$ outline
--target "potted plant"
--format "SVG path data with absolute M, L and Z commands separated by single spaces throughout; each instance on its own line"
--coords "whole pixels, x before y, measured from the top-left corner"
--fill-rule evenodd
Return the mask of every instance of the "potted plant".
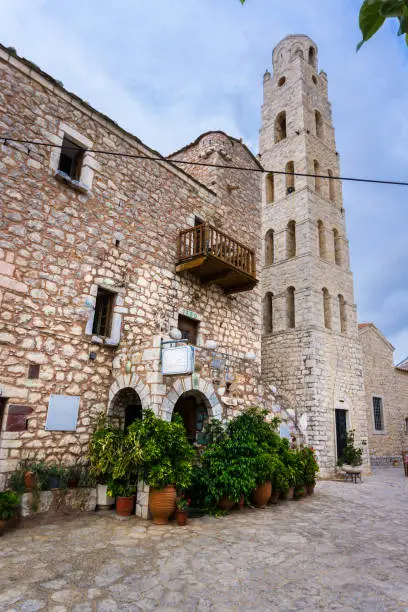
M 262 451 L 256 459 L 255 464 L 255 474 L 257 485 L 253 492 L 253 499 L 255 507 L 265 507 L 270 499 L 272 492 L 272 481 L 275 469 L 275 461 L 273 455 Z
M 59 489 L 63 483 L 64 477 L 64 471 L 62 467 L 54 463 L 48 464 L 48 488 L 52 490 L 53 489 Z
M 319 467 L 312 447 L 306 447 L 301 450 L 303 460 L 304 478 L 304 484 L 308 495 L 313 495 L 316 483 L 316 475 L 319 470 Z
M 275 457 L 275 468 L 272 479 L 272 493 L 270 498 L 269 503 L 273 504 L 277 503 L 281 493 L 287 491 L 289 488 L 287 477 L 287 473 L 284 465 L 282 461 L 279 457 Z
M 140 475 L 145 483 L 150 486 L 149 495 L 149 508 L 155 524 L 162 525 L 167 524 L 169 517 L 175 510 L 176 488 L 184 490 L 190 485 L 192 476 L 192 462 L 194 455 L 193 448 L 187 439 L 183 422 L 181 416 L 176 414 L 171 422 L 156 417 L 152 410 L 148 409 L 143 411 L 143 418 L 135 421 L 128 427 L 128 435 L 137 440 L 141 450 L 142 460 Z
M 343 451 L 340 461 L 344 464 L 352 467 L 356 467 L 362 465 L 362 454 L 363 452 L 361 448 L 357 449 L 354 445 L 354 430 L 347 431 L 346 445 Z
M 112 508 L 115 499 L 109 494 L 114 482 L 130 484 L 137 481 L 137 470 L 142 458 L 141 448 L 137 437 L 134 433 L 108 422 L 104 416 L 98 421 L 91 439 L 89 448 L 90 470 L 90 475 L 97 480 L 97 508 L 102 509 Z
M 82 478 L 83 472 L 83 467 L 80 463 L 75 463 L 67 468 L 66 473 L 66 479 L 68 488 L 73 489 L 77 488 Z
M 179 526 L 186 526 L 188 519 L 188 510 L 191 500 L 186 498 L 183 494 L 176 497 L 176 519 Z
M 134 509 L 135 495 L 136 485 L 132 485 L 129 481 L 123 480 L 113 480 L 108 486 L 108 495 L 116 499 L 116 512 L 119 516 L 126 517 L 131 515 Z
M 18 508 L 20 504 L 20 499 L 19 495 L 15 491 L 7 490 L 0 493 L 0 536 L 10 524 L 11 520 L 16 516 Z

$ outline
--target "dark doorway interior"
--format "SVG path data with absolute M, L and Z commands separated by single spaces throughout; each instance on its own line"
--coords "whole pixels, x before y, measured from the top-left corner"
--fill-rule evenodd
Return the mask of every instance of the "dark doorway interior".
M 3 427 L 4 416 L 5 414 L 6 402 L 7 402 L 6 398 L 0 398 L 0 435 Z
M 199 444 L 203 443 L 203 430 L 205 425 L 208 420 L 208 414 L 205 397 L 200 392 L 186 392 L 180 396 L 174 408 L 173 414 L 180 414 L 183 419 L 184 425 L 186 429 L 187 438 L 193 443 Z
M 110 416 L 114 419 L 119 419 L 124 425 L 125 430 L 137 419 L 142 418 L 142 406 L 140 398 L 136 391 L 133 388 L 129 387 L 120 390 L 115 397 L 113 401 Z
M 343 409 L 335 409 L 336 417 L 336 433 L 337 451 L 337 455 L 338 459 L 342 458 L 343 452 L 347 442 L 347 411 Z

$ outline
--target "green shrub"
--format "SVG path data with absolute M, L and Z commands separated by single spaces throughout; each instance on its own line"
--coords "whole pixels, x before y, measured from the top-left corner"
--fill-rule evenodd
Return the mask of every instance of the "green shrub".
M 354 445 L 354 430 L 347 431 L 346 445 L 340 458 L 342 462 L 341 465 L 344 463 L 350 465 L 354 467 L 358 466 L 362 464 L 362 454 L 363 452 L 361 448 L 357 449 Z
M 10 490 L 5 490 L 7 491 L 0 492 L 0 520 L 8 520 L 14 516 L 20 504 L 20 499 L 19 495 L 15 492 Z

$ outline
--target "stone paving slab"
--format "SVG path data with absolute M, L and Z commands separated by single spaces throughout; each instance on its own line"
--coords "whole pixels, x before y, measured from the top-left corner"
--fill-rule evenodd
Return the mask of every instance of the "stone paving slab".
M 0 610 L 34 612 L 38 610 L 85 612 L 142 611 L 182 611 L 213 612 L 250 610 L 254 612 L 274 610 L 285 612 L 304 610 L 360 610 L 370 612 L 408 610 L 408 524 L 407 517 L 408 483 L 400 468 L 380 469 L 361 484 L 338 482 L 320 482 L 314 496 L 303 500 L 283 502 L 263 510 L 249 509 L 219 518 L 205 517 L 192 520 L 185 528 L 174 525 L 159 527 L 133 517 L 127 521 L 118 521 L 111 515 L 88 514 L 73 520 L 37 526 L 6 533 L 0 540 Z

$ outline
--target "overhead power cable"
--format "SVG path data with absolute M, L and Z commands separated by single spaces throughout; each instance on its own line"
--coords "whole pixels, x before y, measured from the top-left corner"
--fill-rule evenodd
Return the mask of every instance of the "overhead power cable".
M 326 179 L 334 180 L 391 185 L 408 186 L 408 181 L 398 181 L 340 176 L 333 176 L 311 173 L 291 172 L 283 170 L 279 170 L 255 168 L 251 168 L 242 166 L 217 164 L 165 158 L 160 156 L 152 156 L 97 149 L 89 149 L 83 148 L 82 151 L 96 154 L 135 159 L 152 161 L 164 163 L 206 167 L 235 170 L 249 172 L 254 172 L 270 174 L 275 174 Z M 6 145 L 10 142 L 29 145 L 58 148 L 68 150 L 72 149 L 77 151 L 79 147 L 70 147 L 67 145 L 59 145 L 50 143 L 24 139 L 18 139 L 0 135 L 0 139 Z

